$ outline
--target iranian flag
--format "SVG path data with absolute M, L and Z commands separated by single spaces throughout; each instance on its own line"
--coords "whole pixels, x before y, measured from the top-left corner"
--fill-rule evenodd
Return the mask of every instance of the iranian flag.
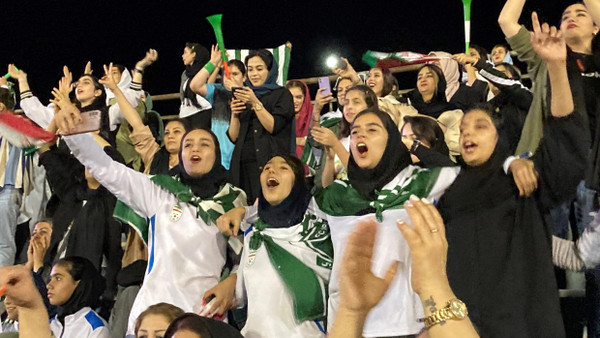
M 439 57 L 422 54 L 408 51 L 389 53 L 373 51 L 367 51 L 362 55 L 362 60 L 372 68 L 375 67 L 386 69 L 401 66 L 426 63 L 432 61 L 439 60 Z
M 56 136 L 56 135 L 41 128 L 29 120 L 10 112 L 0 113 L 0 137 L 13 145 L 21 148 L 38 147 L 45 143 L 52 141 Z

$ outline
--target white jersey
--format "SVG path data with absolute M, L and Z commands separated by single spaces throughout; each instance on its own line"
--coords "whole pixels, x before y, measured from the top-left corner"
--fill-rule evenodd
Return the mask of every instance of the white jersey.
M 187 312 L 200 312 L 202 308 L 202 297 L 206 291 L 218 284 L 226 258 L 226 241 L 214 224 L 207 224 L 197 217 L 197 207 L 190 204 L 180 202 L 173 194 L 155 184 L 144 174 L 137 172 L 111 160 L 88 134 L 65 137 L 66 142 L 73 153 L 98 181 L 121 201 L 130 207 L 138 214 L 149 219 L 148 250 L 149 254 L 148 265 L 144 281 L 131 309 L 127 334 L 133 334 L 135 322 L 139 314 L 151 305 L 161 302 L 171 303 Z M 236 206 L 242 205 L 236 200 Z
M 199 107 L 193 105 L 192 101 L 188 98 L 183 97 L 180 107 L 179 118 L 183 118 L 191 116 L 200 111 L 205 111 L 203 110 L 211 109 L 212 107 L 211 103 L 202 96 L 196 93 L 196 99 Z M 183 88 L 186 88 L 189 79 L 184 83 Z
M 399 336 L 416 334 L 420 332 L 424 326 L 423 322 L 418 320 L 423 318 L 424 314 L 420 299 L 411 286 L 411 259 L 409 247 L 396 225 L 397 219 L 412 224 L 404 208 L 400 209 L 389 209 L 382 212 L 383 220 L 378 225 L 372 261 L 372 272 L 382 279 L 393 261 L 399 261 L 398 271 L 384 297 L 369 313 L 364 324 L 363 337 Z M 339 271 L 348 237 L 355 229 L 358 223 L 362 221 L 375 219 L 375 214 L 371 213 L 361 216 L 327 216 L 329 223 L 334 250 L 334 259 L 329 291 L 328 326 L 330 330 L 335 314 L 339 306 Z M 456 177 L 459 171 L 458 167 L 442 168 L 435 184 L 429 194 L 428 199 L 436 203 Z M 408 174 L 414 170 L 415 166 L 409 166 L 402 171 L 382 189 L 391 189 L 401 185 L 407 178 Z
M 284 282 L 270 260 L 269 255 L 264 245 L 260 246 L 258 250 L 252 252 L 249 247 L 250 240 L 254 232 L 251 230 L 246 234 L 242 256 L 238 273 L 236 292 L 238 304 L 243 305 L 247 299 L 248 308 L 246 324 L 241 332 L 245 338 L 277 338 L 281 337 L 294 338 L 316 338 L 325 337 L 324 328 L 320 322 L 312 321 L 296 322 L 294 311 L 293 299 L 287 290 Z M 303 231 L 302 223 L 288 228 L 273 228 L 265 229 L 261 232 L 271 237 L 280 239 L 291 238 Z M 284 248 L 302 261 L 303 250 L 298 246 L 294 247 L 294 242 Z M 324 220 L 326 215 L 319 210 L 313 198 L 308 208 L 309 212 Z M 317 272 L 325 281 L 329 281 L 330 269 L 318 268 Z M 250 224 L 244 222 L 241 229 L 246 231 Z
M 110 333 L 105 321 L 89 307 L 85 307 L 71 315 L 66 316 L 64 320 L 65 324 L 64 327 L 57 317 L 53 318 L 50 323 L 51 330 L 55 337 L 68 338 L 110 338 Z

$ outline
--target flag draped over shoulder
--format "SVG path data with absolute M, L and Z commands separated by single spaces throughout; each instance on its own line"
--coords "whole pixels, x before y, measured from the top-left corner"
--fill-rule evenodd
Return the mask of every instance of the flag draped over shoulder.
M 264 245 L 272 264 L 276 269 L 293 301 L 295 318 L 298 323 L 308 320 L 315 320 L 325 317 L 326 312 L 328 280 L 324 279 L 322 275 L 328 276 L 332 267 L 333 253 L 333 247 L 330 237 L 329 227 L 326 221 L 307 211 L 302 222 L 288 229 L 272 228 L 260 219 L 253 225 L 249 246 L 250 250 L 255 252 L 260 246 Z M 321 274 L 317 273 L 319 269 Z
M 376 67 L 384 69 L 388 69 L 394 67 L 426 63 L 432 61 L 439 60 L 439 57 L 435 56 L 430 56 L 418 53 L 408 51 L 404 51 L 391 53 L 372 51 L 369 50 L 362 55 L 362 60 L 371 67 Z
M 402 209 L 405 203 L 409 198 L 413 194 L 419 197 L 427 197 L 430 193 L 437 182 L 442 168 L 424 169 L 413 167 L 412 171 L 408 173 L 407 178 L 400 181 L 399 185 L 391 189 L 383 189 L 377 193 L 377 200 L 369 201 L 361 197 L 357 191 L 347 181 L 337 180 L 324 189 L 319 193 L 315 197 L 320 209 L 324 212 L 332 216 L 346 216 L 355 215 L 361 211 L 371 208 L 375 210 L 377 220 L 381 223 L 383 211 L 389 209 Z
M 287 43 L 274 48 L 264 48 L 272 53 L 275 61 L 279 68 L 279 73 L 276 83 L 283 87 L 287 81 L 291 55 L 291 47 L 287 46 Z M 228 49 L 227 52 L 230 59 L 236 59 L 244 62 L 245 57 L 249 54 L 250 49 Z
M 316 169 L 320 164 L 320 155 L 315 155 L 315 150 L 310 143 L 311 142 L 306 142 L 303 151 L 301 155 L 300 160 L 312 169 Z M 342 119 L 342 113 L 331 112 L 321 117 L 320 126 L 330 128 L 338 124 Z
M 180 202 L 191 204 L 197 207 L 197 217 L 201 218 L 206 224 L 215 223 L 217 218 L 234 207 L 245 205 L 246 197 L 244 191 L 228 183 L 224 184 L 216 195 L 208 199 L 201 199 L 197 197 L 191 192 L 190 188 L 181 182 L 177 177 L 173 177 L 166 175 L 155 175 L 150 178 L 154 183 L 172 193 Z M 140 235 L 147 245 L 148 236 L 149 220 L 138 214 L 119 199 L 116 204 L 114 209 L 113 216 L 123 222 L 133 227 Z

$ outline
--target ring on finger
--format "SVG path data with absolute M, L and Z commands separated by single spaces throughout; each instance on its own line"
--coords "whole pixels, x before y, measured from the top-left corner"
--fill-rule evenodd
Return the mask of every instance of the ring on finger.
M 433 233 L 437 233 L 439 230 L 436 228 L 432 228 L 434 229 L 430 229 L 430 232 Z

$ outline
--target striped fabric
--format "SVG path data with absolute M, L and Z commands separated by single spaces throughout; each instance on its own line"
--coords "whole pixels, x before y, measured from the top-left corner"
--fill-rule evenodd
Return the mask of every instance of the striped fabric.
M 277 81 L 278 85 L 284 86 L 287 80 L 288 76 L 289 67 L 291 54 L 291 47 L 286 46 L 287 43 L 274 48 L 264 48 L 273 53 L 274 59 L 277 64 L 279 68 L 279 73 Z M 249 53 L 249 49 L 228 49 L 227 52 L 230 59 L 235 59 L 239 60 L 243 62 L 245 58 Z

